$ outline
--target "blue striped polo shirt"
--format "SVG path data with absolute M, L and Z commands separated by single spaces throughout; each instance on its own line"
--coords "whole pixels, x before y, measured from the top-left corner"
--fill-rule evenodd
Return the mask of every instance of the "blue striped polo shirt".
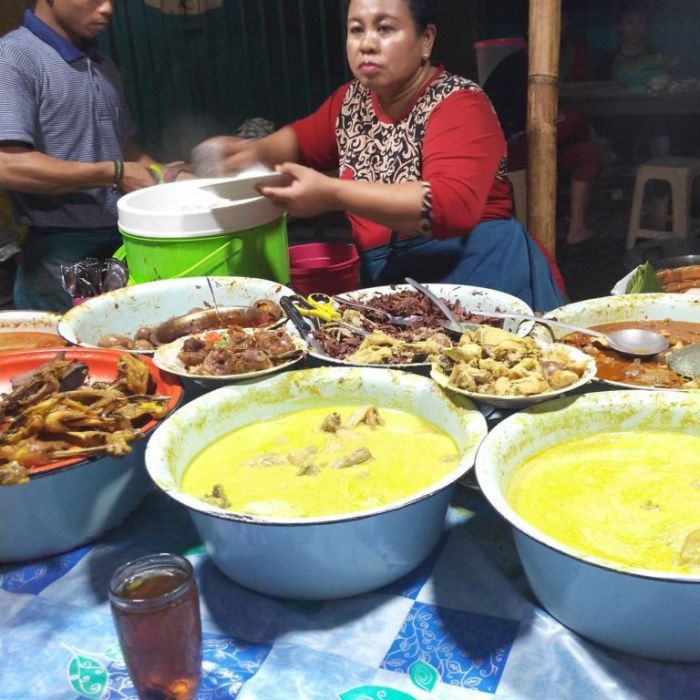
M 133 134 L 134 129 L 123 94 L 122 84 L 115 65 L 94 47 L 83 53 L 27 10 L 21 26 L 0 38 L 0 142 L 22 142 L 45 154 L 62 160 L 96 162 L 121 159 L 124 140 Z M 20 223 L 36 227 L 89 228 L 111 227 L 116 224 L 118 195 L 109 188 L 94 188 L 61 195 L 10 193 L 15 217 Z

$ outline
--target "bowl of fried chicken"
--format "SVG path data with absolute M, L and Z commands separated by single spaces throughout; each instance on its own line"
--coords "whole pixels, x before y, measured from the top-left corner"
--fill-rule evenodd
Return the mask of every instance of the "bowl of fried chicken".
M 63 350 L 36 350 L 5 354 L 0 369 L 0 563 L 43 557 L 67 551 L 99 537 L 105 531 L 119 524 L 147 493 L 151 485 L 144 466 L 145 437 L 181 402 L 182 388 L 178 379 L 154 366 L 150 359 L 110 350 L 75 348 Z

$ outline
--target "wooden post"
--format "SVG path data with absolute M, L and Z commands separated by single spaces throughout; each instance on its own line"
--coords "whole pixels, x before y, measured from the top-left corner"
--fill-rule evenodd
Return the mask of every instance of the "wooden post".
M 556 124 L 558 108 L 558 69 L 560 44 L 561 0 L 530 0 L 529 11 L 529 62 L 527 124 L 528 146 L 527 190 L 528 194 L 528 230 L 539 239 L 551 253 L 555 255 L 556 237 Z

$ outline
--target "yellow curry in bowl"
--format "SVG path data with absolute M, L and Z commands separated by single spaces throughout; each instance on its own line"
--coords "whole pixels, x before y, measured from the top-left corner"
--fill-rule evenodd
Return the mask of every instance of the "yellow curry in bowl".
M 700 574 L 700 436 L 673 432 L 640 431 L 636 432 L 605 432 L 563 442 L 533 455 L 514 471 L 506 491 L 506 498 L 520 516 L 542 532 L 587 557 L 596 557 L 621 566 L 671 573 Z
M 301 410 L 243 426 L 220 438 L 197 454 L 182 476 L 181 490 L 231 512 L 267 517 L 297 518 L 336 515 L 369 510 L 402 500 L 437 482 L 454 469 L 461 456 L 456 444 L 448 434 L 430 422 L 406 411 L 372 406 L 340 405 L 330 409 L 326 407 Z

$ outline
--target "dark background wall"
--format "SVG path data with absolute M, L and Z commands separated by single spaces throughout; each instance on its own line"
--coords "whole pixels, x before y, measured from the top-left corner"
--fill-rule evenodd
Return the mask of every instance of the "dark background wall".
M 117 0 L 112 25 L 99 43 L 119 65 L 143 147 L 164 160 L 186 157 L 191 147 L 206 136 L 234 131 L 247 117 L 264 117 L 279 126 L 312 110 L 337 86 L 349 78 L 344 49 L 344 0 L 137 0 Z M 451 70 L 475 79 L 476 68 L 473 44 L 476 39 L 525 35 L 528 21 L 528 0 L 443 0 L 435 55 Z M 678 56 L 680 75 L 700 75 L 700 52 L 696 51 L 700 35 L 700 2 L 696 0 L 650 0 L 652 39 L 659 49 Z M 594 57 L 614 48 L 616 41 L 614 22 L 615 3 L 608 0 L 578 0 L 569 3 L 574 30 L 586 38 Z M 0 0 L 0 35 L 16 26 L 29 0 Z
M 167 160 L 186 156 L 190 147 L 211 134 L 230 133 L 248 117 L 262 117 L 279 126 L 311 112 L 334 88 L 351 78 L 345 59 L 345 0 L 224 0 L 222 6 L 202 13 L 167 14 L 138 0 L 119 0 L 109 32 L 100 39 L 101 47 L 113 57 L 122 71 L 128 97 L 145 149 Z M 446 0 L 441 7 L 439 38 L 435 53 L 451 70 L 467 75 L 476 75 L 473 51 L 478 0 Z

